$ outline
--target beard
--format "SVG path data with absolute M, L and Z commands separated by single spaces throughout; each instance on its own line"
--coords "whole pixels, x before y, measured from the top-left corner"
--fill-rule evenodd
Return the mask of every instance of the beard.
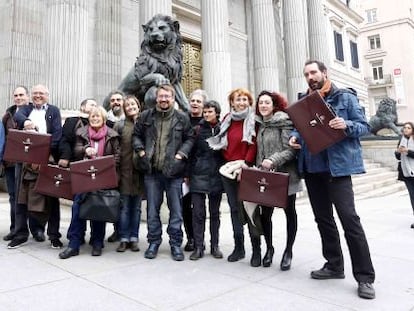
M 308 85 L 310 89 L 315 90 L 321 89 L 323 86 L 325 82 L 325 79 L 320 80 L 322 81 L 315 81 L 313 80 L 309 81 Z
M 121 115 L 122 113 L 122 108 L 119 106 L 114 106 L 112 109 L 114 115 L 117 116 Z

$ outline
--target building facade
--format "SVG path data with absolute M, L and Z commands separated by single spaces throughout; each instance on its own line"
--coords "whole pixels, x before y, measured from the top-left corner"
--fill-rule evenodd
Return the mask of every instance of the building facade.
M 364 19 L 354 11 L 353 2 L 343 0 L 219 0 L 88 0 L 6 0 L 0 2 L 0 37 L 0 98 L 3 112 L 11 102 L 11 92 L 16 85 L 46 84 L 50 90 L 51 101 L 65 111 L 72 111 L 77 109 L 81 100 L 87 97 L 95 97 L 101 102 L 109 91 L 115 88 L 133 65 L 140 51 L 141 26 L 157 13 L 171 15 L 180 22 L 180 28 L 183 39 L 184 65 L 183 86 L 187 94 L 199 87 L 206 89 L 210 97 L 219 101 L 224 111 L 228 110 L 227 95 L 232 88 L 245 87 L 257 95 L 262 89 L 274 90 L 284 93 L 292 103 L 297 97 L 297 93 L 307 88 L 302 72 L 304 62 L 310 58 L 323 60 L 329 68 L 329 77 L 341 87 L 351 87 L 357 90 L 361 104 L 367 103 L 368 96 L 359 59 L 358 49 L 359 25 Z
M 412 98 L 414 97 L 414 77 L 412 73 L 414 72 L 414 63 L 413 59 L 414 51 L 414 21 L 413 17 L 414 3 L 412 0 L 402 0 L 398 1 L 398 5 L 394 2 L 383 0 L 360 0 L 356 9 L 364 18 L 364 22 L 361 24 L 360 33 L 361 58 L 365 79 L 368 86 L 368 99 L 370 110 L 375 111 L 380 101 L 386 97 L 391 97 L 397 101 L 397 109 L 399 122 L 412 121 L 414 114 L 414 106 Z

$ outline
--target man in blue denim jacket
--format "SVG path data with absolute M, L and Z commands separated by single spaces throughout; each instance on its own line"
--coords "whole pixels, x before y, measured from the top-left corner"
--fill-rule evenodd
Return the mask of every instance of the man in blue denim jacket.
M 337 116 L 328 123 L 331 128 L 345 131 L 347 137 L 314 156 L 308 151 L 306 143 L 302 141 L 298 132 L 293 131 L 289 142 L 290 146 L 300 150 L 298 157 L 298 165 L 300 173 L 304 176 L 310 201 L 321 238 L 323 255 L 327 261 L 322 268 L 311 272 L 311 278 L 316 279 L 344 279 L 344 263 L 339 234 L 333 215 L 333 204 L 342 224 L 350 253 L 354 278 L 358 283 L 358 295 L 362 298 L 371 299 L 375 298 L 375 291 L 372 284 L 375 279 L 375 275 L 365 234 L 355 209 L 354 196 L 351 175 L 365 172 L 363 164 L 362 153 L 359 137 L 369 133 L 369 127 L 362 109 L 358 102 L 356 95 L 350 89 L 338 89 L 327 77 L 327 68 L 323 63 L 315 60 L 305 62 L 304 75 L 309 86 L 308 90 L 303 96 L 315 91 L 319 92 L 325 100 L 334 110 Z

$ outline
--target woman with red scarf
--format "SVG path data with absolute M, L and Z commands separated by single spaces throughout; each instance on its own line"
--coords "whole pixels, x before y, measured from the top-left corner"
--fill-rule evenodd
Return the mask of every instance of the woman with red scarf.
M 120 146 L 118 133 L 112 129 L 106 126 L 107 113 L 103 107 L 95 107 L 90 111 L 89 118 L 89 125 L 81 127 L 76 131 L 76 141 L 73 152 L 75 161 L 87 158 L 94 158 L 109 155 L 114 155 L 117 167 L 119 166 L 120 154 Z M 72 216 L 70 225 L 68 232 L 69 245 L 64 251 L 59 254 L 60 259 L 66 259 L 79 254 L 79 249 L 81 245 L 87 221 L 79 218 L 80 200 L 83 194 L 75 194 L 72 209 Z M 102 253 L 103 244 L 105 233 L 105 222 L 91 221 L 91 238 L 90 243 L 92 246 L 92 256 L 100 256 Z

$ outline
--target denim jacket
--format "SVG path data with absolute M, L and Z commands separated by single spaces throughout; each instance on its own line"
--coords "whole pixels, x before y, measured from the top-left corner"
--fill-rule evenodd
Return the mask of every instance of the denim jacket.
M 298 169 L 301 174 L 306 172 L 313 173 L 329 172 L 333 177 L 348 176 L 354 174 L 365 173 L 362 155 L 362 149 L 359 138 L 369 133 L 370 127 L 367 121 L 363 110 L 359 103 L 355 93 L 348 89 L 339 89 L 332 83 L 332 88 L 325 100 L 332 108 L 338 117 L 342 117 L 345 120 L 347 128 L 345 130 L 347 137 L 316 155 L 311 155 L 308 150 L 304 141 L 300 138 L 300 134 L 295 130 L 290 135 L 296 137 L 302 146 L 298 156 Z M 301 94 L 300 97 L 306 96 L 306 94 Z

